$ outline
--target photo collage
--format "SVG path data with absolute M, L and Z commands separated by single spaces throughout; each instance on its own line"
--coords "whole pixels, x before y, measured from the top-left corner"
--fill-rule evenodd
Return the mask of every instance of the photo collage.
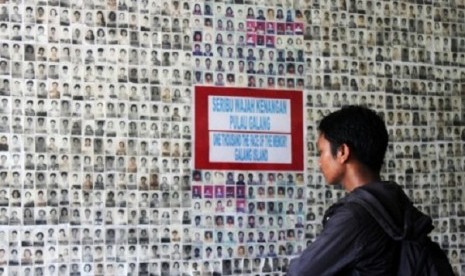
M 378 111 L 386 121 L 390 139 L 382 178 L 400 183 L 415 205 L 432 217 L 435 228 L 432 237 L 447 253 L 457 275 L 465 275 L 465 196 L 463 192 L 465 173 L 465 6 L 464 0 L 450 1 L 298 0 L 0 0 L 0 274 L 9 275 L 285 275 L 292 259 L 302 253 L 322 231 L 324 212 L 346 194 L 340 187 L 328 187 L 320 170 L 316 145 L 319 121 L 332 111 L 351 104 L 365 105 Z M 195 86 L 239 87 L 302 93 L 305 143 L 305 170 L 297 171 L 199 169 L 194 162 L 195 152 Z

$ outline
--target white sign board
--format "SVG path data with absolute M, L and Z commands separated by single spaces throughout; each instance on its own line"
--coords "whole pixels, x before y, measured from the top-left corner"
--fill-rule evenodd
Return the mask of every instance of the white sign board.
M 290 164 L 292 162 L 291 123 L 291 112 L 290 108 L 291 104 L 289 99 L 245 97 L 223 96 L 208 96 L 208 108 L 209 114 L 208 123 L 210 146 L 209 158 L 211 162 L 260 163 Z

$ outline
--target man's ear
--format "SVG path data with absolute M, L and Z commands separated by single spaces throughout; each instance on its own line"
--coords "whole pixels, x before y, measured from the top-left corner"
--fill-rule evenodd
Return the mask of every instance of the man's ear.
M 340 145 L 337 152 L 337 159 L 342 165 L 342 163 L 346 163 L 349 160 L 351 153 L 350 149 L 347 144 L 343 143 L 345 144 Z

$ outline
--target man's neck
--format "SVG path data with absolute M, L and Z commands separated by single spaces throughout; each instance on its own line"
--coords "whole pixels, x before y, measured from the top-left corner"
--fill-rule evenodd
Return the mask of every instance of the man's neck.
M 352 164 L 348 169 L 341 183 L 344 188 L 347 192 L 351 192 L 355 189 L 373 182 L 380 180 L 380 176 L 374 173 L 361 164 Z

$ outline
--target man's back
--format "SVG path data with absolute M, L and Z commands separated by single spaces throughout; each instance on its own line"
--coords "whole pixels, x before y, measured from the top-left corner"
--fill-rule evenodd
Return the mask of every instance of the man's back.
M 289 271 L 289 275 L 395 275 L 398 267 L 398 260 L 399 244 L 386 231 L 387 227 L 399 238 L 410 233 L 416 235 L 427 234 L 431 229 L 431 222 L 429 218 L 415 210 L 415 216 L 410 221 L 409 226 L 422 225 L 422 228 L 404 228 L 405 211 L 411 207 L 411 203 L 400 187 L 396 184 L 384 182 L 376 182 L 359 187 L 328 209 L 323 219 L 324 228 L 317 240 L 306 249 L 300 258 L 292 261 Z M 366 191 L 373 197 L 377 206 L 369 210 L 356 203 L 356 199 L 366 200 L 364 196 Z M 378 213 L 375 218 L 371 211 Z

